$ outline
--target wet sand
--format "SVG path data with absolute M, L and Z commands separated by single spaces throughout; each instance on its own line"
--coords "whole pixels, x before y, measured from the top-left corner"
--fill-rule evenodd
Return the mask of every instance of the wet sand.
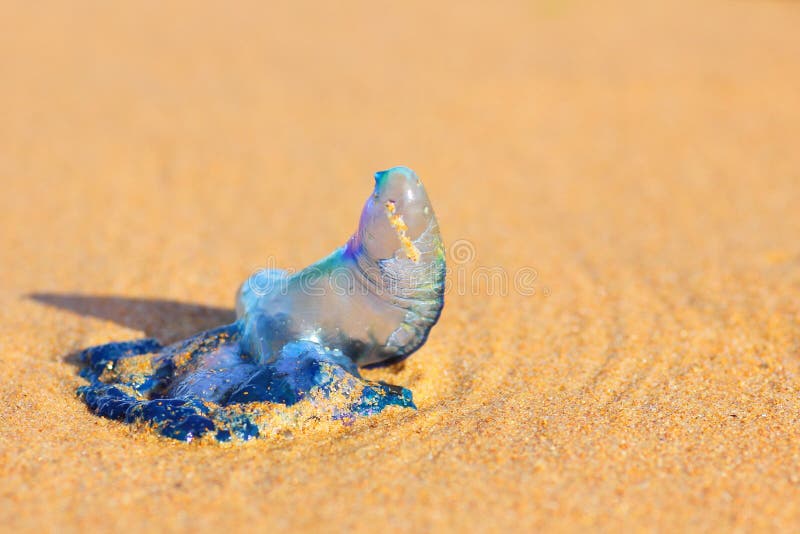
M 0 505 L 0 531 L 236 529 L 398 531 L 483 530 L 668 530 L 795 529 L 800 521 L 800 50 L 800 4 L 786 1 L 597 4 L 555 0 L 490 7 L 480 3 L 324 6 L 145 2 L 8 4 L 0 21 Z M 290 434 L 235 447 L 173 442 L 90 414 L 73 392 L 82 383 L 70 354 L 89 345 L 153 335 L 166 343 L 229 320 L 236 286 L 260 266 L 302 267 L 341 245 L 354 229 L 374 171 L 398 164 L 413 166 L 425 181 L 450 250 L 450 282 L 444 314 L 425 347 L 401 365 L 365 373 L 412 389 L 419 411 L 396 410 L 349 425 L 309 425 Z

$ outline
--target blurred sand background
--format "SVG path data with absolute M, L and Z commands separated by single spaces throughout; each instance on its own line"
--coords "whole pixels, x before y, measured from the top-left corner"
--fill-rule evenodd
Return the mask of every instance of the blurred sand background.
M 4 2 L 0 33 L 0 530 L 158 529 L 356 530 L 361 531 L 651 529 L 798 529 L 800 509 L 800 4 L 792 1 L 592 2 L 550 0 L 541 2 L 264 3 L 154 2 Z M 398 164 L 413 166 L 426 182 L 448 244 L 461 243 L 473 258 L 450 259 L 451 272 L 470 277 L 478 267 L 497 267 L 510 275 L 508 294 L 451 286 L 442 320 L 423 349 L 403 365 L 368 372 L 368 376 L 412 388 L 419 412 L 395 411 L 345 427 L 319 428 L 232 448 L 175 443 L 91 415 L 73 392 L 81 382 L 68 355 L 89 345 L 150 335 L 169 342 L 229 320 L 236 286 L 265 264 L 300 268 L 346 241 L 372 185 L 371 172 Z M 525 267 L 537 270 L 533 296 L 515 291 L 513 276 Z

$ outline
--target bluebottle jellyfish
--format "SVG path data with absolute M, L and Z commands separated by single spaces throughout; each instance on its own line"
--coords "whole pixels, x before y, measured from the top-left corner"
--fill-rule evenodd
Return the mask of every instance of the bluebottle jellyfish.
M 95 414 L 108 418 L 150 426 L 164 436 L 185 441 L 203 437 L 223 442 L 244 441 L 269 434 L 300 419 L 326 418 L 348 420 L 377 413 L 390 406 L 415 409 L 409 389 L 363 378 L 358 367 L 389 364 L 409 356 L 422 345 L 441 314 L 444 302 L 445 258 L 438 223 L 424 187 L 414 172 L 403 166 L 376 173 L 374 189 L 364 205 L 358 227 L 347 243 L 326 257 L 300 271 L 264 270 L 253 275 L 241 285 L 236 297 L 236 321 L 165 347 L 153 338 L 112 343 L 86 349 L 78 355 L 84 366 L 80 374 L 90 383 L 79 388 L 78 394 Z

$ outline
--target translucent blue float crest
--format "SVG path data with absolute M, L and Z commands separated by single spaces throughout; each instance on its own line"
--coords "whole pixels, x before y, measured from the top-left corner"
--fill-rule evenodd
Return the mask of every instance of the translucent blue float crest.
M 444 301 L 445 264 L 444 249 L 436 218 L 425 190 L 416 173 L 402 166 L 375 173 L 375 186 L 362 211 L 358 229 L 345 244 L 330 255 L 296 273 L 270 269 L 257 273 L 240 286 L 236 299 L 237 321 L 165 347 L 152 339 L 107 344 L 85 350 L 78 356 L 85 366 L 80 374 L 90 382 L 77 391 L 90 409 L 101 416 L 131 423 L 149 424 L 164 436 L 186 441 L 209 435 L 219 441 L 246 440 L 271 433 L 277 421 L 290 425 L 292 418 L 316 417 L 346 420 L 378 413 L 389 406 L 415 408 L 409 389 L 367 380 L 360 376 L 358 367 L 393 363 L 410 355 L 423 344 L 440 315 Z

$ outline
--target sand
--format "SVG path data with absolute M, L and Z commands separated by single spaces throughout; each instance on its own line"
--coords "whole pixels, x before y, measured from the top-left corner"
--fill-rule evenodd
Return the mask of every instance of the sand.
M 800 523 L 800 52 L 800 5 L 790 1 L 584 2 L 550 0 L 539 3 L 348 3 L 344 5 L 178 2 L 6 2 L 0 32 L 0 531 L 269 529 L 275 531 L 618 530 L 790 530 Z M 237 447 L 172 442 L 90 414 L 73 392 L 82 382 L 70 354 L 92 344 L 154 335 L 166 343 L 229 320 L 236 285 L 261 266 L 302 267 L 345 242 L 371 187 L 371 172 L 398 164 L 410 165 L 424 178 L 449 249 L 450 284 L 444 314 L 425 347 L 401 365 L 367 372 L 367 376 L 411 388 L 419 411 L 396 410 L 352 424 L 315 427 Z

